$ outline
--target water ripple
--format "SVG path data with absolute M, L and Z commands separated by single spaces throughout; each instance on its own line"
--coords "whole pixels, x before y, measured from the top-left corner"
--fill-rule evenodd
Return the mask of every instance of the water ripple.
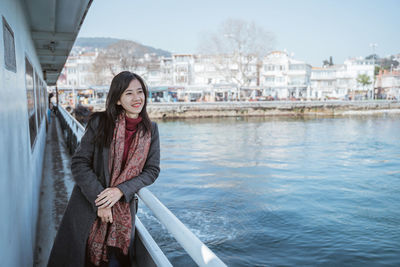
M 362 117 L 298 119 L 294 118 L 230 118 L 160 122 L 159 126 L 161 141 L 161 175 L 151 189 L 171 211 L 230 266 L 338 266 L 383 265 L 400 266 L 400 173 L 399 169 L 400 163 L 400 116 L 375 117 Z M 139 209 L 139 214 L 173 264 L 179 266 L 196 266 L 193 262 L 145 207 Z

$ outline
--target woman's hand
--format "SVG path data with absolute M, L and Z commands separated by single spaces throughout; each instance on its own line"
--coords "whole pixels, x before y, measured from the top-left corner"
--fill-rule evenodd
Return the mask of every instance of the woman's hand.
M 100 218 L 102 222 L 109 223 L 113 223 L 112 211 L 111 208 L 99 208 L 97 212 L 98 217 Z
M 104 190 L 98 195 L 96 200 L 95 201 L 96 206 L 100 209 L 105 208 L 111 208 L 123 195 L 122 191 L 118 188 L 114 187 L 112 187 Z

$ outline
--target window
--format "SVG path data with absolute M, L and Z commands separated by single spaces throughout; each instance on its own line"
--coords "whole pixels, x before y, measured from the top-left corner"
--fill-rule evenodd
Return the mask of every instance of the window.
M 45 116 L 46 112 L 47 101 L 45 100 L 47 99 L 46 88 L 44 83 L 41 79 L 40 81 L 41 93 L 41 107 L 43 116 Z
M 301 64 L 292 64 L 294 65 L 289 65 L 289 70 L 303 70 L 305 69 L 305 65 Z
M 33 68 L 28 59 L 26 58 L 25 57 L 26 77 L 25 75 L 26 83 L 27 101 L 29 126 L 30 138 L 31 148 L 33 147 L 35 140 L 37 132 L 37 124 L 36 119 L 35 104 L 34 83 Z
M 275 66 L 273 65 L 267 65 L 267 70 L 270 71 L 274 71 L 275 70 Z
M 283 77 L 277 77 L 276 80 L 277 83 L 284 83 L 285 82 L 285 78 Z
M 273 76 L 266 76 L 265 78 L 265 82 L 269 83 L 273 83 L 275 81 L 275 77 Z
M 11 71 L 16 72 L 16 58 L 15 51 L 14 38 L 14 34 L 11 28 L 6 21 L 4 17 L 2 17 L 3 26 L 3 30 L 4 50 L 4 57 L 5 67 L 6 69 Z
M 40 93 L 39 79 L 37 74 L 35 70 L 34 75 L 34 84 L 35 90 L 34 88 L 35 94 L 35 102 L 38 125 L 37 123 L 39 129 L 40 128 L 42 115 L 42 111 L 40 107 L 40 97 L 41 91 Z

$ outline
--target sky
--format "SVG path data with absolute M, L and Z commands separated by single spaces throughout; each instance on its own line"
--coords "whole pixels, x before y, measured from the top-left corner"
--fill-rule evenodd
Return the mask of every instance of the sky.
M 240 1 L 234 0 L 168 0 L 94 0 L 79 33 L 78 37 L 111 37 L 131 40 L 175 53 L 198 53 L 202 38 L 208 33 L 215 32 L 226 19 L 239 19 L 254 23 L 273 34 L 275 38 L 274 50 L 287 50 L 296 60 L 302 60 L 314 66 L 321 66 L 323 60 L 333 56 L 333 63 L 340 64 L 349 57 L 367 56 L 374 52 L 370 44 L 377 44 L 375 51 L 381 57 L 400 53 L 400 0 L 363 0 L 300 0 L 244 0 Z

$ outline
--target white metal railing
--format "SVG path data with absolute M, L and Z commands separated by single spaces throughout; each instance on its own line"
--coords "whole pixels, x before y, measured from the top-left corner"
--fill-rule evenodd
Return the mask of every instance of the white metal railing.
M 142 188 L 138 193 L 138 195 L 146 205 L 154 214 L 158 219 L 167 229 L 174 237 L 178 242 L 186 251 L 196 263 L 200 266 L 226 266 L 214 253 L 191 232 L 171 211 L 167 208 L 146 188 Z
M 158 219 L 167 229 L 178 242 L 186 251 L 193 260 L 200 266 L 214 267 L 221 266 L 227 266 L 203 243 L 166 207 L 146 188 L 142 188 L 138 193 L 138 195 L 146 205 L 154 214 Z M 168 267 L 172 266 L 166 257 L 138 218 L 136 216 L 136 228 L 143 244 L 148 251 L 157 266 Z M 69 146 L 74 146 L 78 144 L 86 129 L 70 114 L 63 108 L 59 105 L 58 109 L 62 117 L 63 123 L 68 128 L 67 130 L 68 134 L 67 139 L 75 139 L 75 142 L 67 142 Z M 74 138 L 70 138 L 72 134 Z
M 63 115 L 63 117 L 68 125 L 70 129 L 77 138 L 79 141 L 83 135 L 85 131 L 85 129 L 82 125 L 82 124 L 77 121 L 73 116 L 66 111 L 63 107 L 59 105 L 58 107 L 58 111 Z
M 156 265 L 160 267 L 172 267 L 172 265 L 156 243 L 150 234 L 137 216 L 135 218 L 135 226 L 140 239 Z

